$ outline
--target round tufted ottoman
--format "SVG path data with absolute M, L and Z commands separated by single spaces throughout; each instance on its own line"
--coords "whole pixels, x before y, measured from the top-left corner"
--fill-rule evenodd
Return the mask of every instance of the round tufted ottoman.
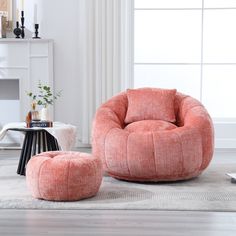
M 45 152 L 31 158 L 27 165 L 26 172 L 26 177 L 27 185 L 31 192 L 34 198 L 57 201 L 73 201 L 91 197 L 97 193 L 101 184 L 102 178 L 102 165 L 100 159 L 86 153 L 72 152 L 53 151 L 51 152 Z

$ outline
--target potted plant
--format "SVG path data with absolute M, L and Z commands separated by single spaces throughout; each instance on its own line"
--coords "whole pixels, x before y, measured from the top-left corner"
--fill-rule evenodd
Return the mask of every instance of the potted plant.
M 62 90 L 58 92 L 54 95 L 52 91 L 50 86 L 43 84 L 42 84 L 40 80 L 38 83 L 37 89 L 38 87 L 38 94 L 34 94 L 31 92 L 27 92 L 27 94 L 32 100 L 32 104 L 36 104 L 44 107 L 41 110 L 41 120 L 49 120 L 49 112 L 48 107 L 49 105 L 53 105 L 56 99 L 57 100 L 61 95 Z

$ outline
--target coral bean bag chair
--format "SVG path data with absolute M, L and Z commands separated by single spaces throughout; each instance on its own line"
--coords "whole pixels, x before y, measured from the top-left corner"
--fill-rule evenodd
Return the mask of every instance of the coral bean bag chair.
M 189 96 L 180 93 L 175 90 L 160 89 L 154 88 L 143 88 L 139 89 L 130 89 L 113 97 L 101 106 L 97 111 L 94 119 L 92 133 L 92 149 L 93 155 L 101 158 L 103 163 L 103 169 L 111 176 L 120 179 L 132 181 L 172 181 L 188 179 L 198 176 L 209 164 L 213 156 L 214 144 L 214 133 L 212 121 L 207 111 L 199 101 Z

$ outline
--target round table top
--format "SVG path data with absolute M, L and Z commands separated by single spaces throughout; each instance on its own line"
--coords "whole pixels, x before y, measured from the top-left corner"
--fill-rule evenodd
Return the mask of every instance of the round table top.
M 3 139 L 6 134 L 7 130 L 25 132 L 42 131 L 46 131 L 56 138 L 58 142 L 62 149 L 63 150 L 69 150 L 74 146 L 76 138 L 76 127 L 70 124 L 66 124 L 61 122 L 53 122 L 53 127 L 37 127 L 27 128 L 25 122 L 16 122 L 14 123 L 10 123 L 6 124 L 0 132 L 0 140 Z

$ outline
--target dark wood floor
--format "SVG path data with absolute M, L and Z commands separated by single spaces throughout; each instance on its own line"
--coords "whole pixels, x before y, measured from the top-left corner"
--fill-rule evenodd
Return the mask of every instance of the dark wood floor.
M 8 235 L 9 236 L 18 236 L 22 235 L 27 236 L 55 235 L 59 236 L 62 235 L 95 235 L 99 236 L 128 235 L 140 235 L 144 236 L 148 235 L 169 236 L 175 235 L 186 236 L 236 236 L 236 212 L 206 212 L 174 211 L 153 211 L 147 210 L 143 211 L 127 210 L 18 210 L 12 209 L 6 210 L 2 209 L 0 212 L 0 236 Z M 230 151 L 217 151 L 213 161 L 221 163 L 236 163 L 236 150 Z M 9 158 L 16 155 L 18 151 L 7 151 Z M 6 151 L 0 151 L 0 156 L 6 157 Z

